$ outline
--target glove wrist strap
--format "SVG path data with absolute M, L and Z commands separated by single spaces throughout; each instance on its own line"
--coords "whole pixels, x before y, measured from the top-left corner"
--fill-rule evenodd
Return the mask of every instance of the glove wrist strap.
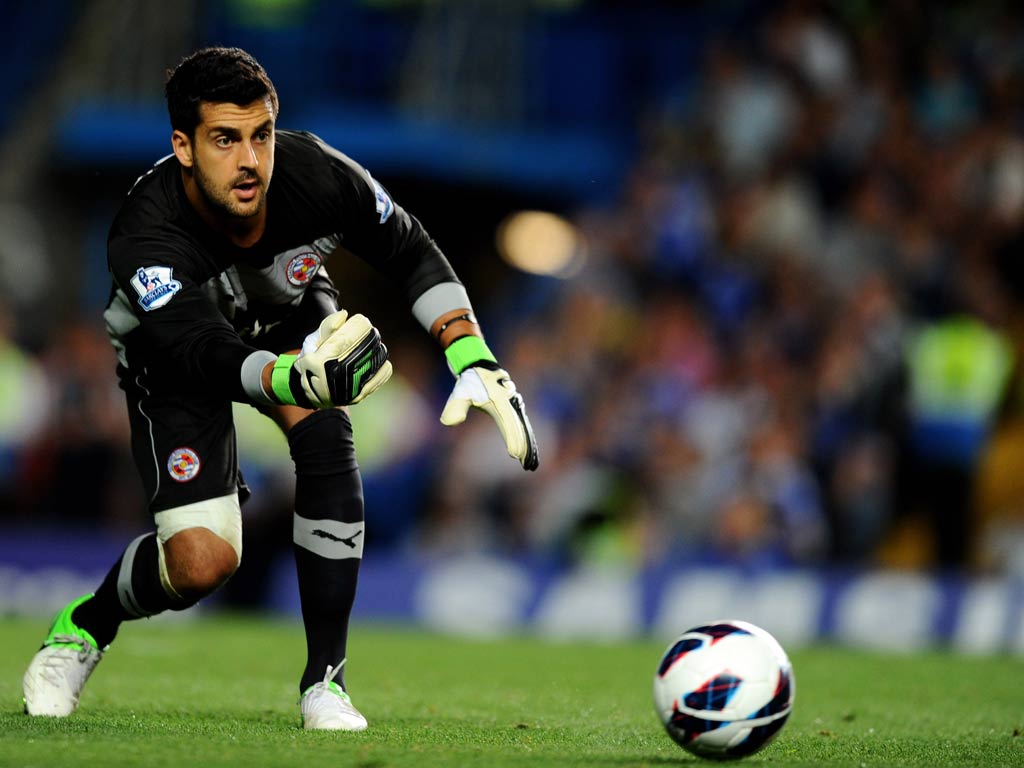
M 296 400 L 290 385 L 291 374 L 297 355 L 282 354 L 277 359 L 272 370 L 271 379 L 271 385 L 274 395 L 283 405 L 297 405 Z
M 445 349 L 445 355 L 451 369 L 456 376 L 475 364 L 485 361 L 496 365 L 496 359 L 481 337 L 469 335 L 457 339 Z

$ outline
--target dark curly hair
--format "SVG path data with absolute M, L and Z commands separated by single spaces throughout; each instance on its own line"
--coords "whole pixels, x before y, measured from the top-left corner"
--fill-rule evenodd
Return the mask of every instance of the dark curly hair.
M 172 129 L 182 131 L 191 137 L 200 121 L 200 102 L 228 102 L 242 106 L 269 96 L 275 117 L 278 111 L 278 98 L 275 88 L 262 66 L 248 53 L 238 48 L 220 47 L 208 47 L 199 50 L 184 58 L 173 70 L 169 70 L 165 90 Z

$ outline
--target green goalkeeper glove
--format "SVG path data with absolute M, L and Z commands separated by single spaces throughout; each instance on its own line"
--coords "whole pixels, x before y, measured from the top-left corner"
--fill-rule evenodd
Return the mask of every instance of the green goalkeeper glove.
M 345 310 L 340 310 L 324 319 L 317 330 L 307 336 L 298 355 L 281 355 L 275 363 L 271 378 L 272 389 L 281 403 L 310 408 L 327 408 L 358 403 L 377 389 L 389 379 L 392 373 L 392 365 L 388 359 L 388 352 L 377 331 L 365 316 L 358 314 L 349 317 Z
M 451 371 L 456 375 L 456 383 L 440 417 L 441 423 L 449 427 L 465 422 L 470 406 L 486 412 L 495 420 L 504 439 L 509 455 L 517 459 L 526 470 L 533 471 L 539 466 L 537 443 L 526 410 L 524 401 L 507 372 L 499 367 L 483 340 L 475 336 L 466 336 L 457 340 L 445 350 Z

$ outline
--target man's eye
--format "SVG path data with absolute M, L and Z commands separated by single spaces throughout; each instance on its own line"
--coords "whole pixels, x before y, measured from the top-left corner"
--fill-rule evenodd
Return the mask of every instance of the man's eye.
M 225 148 L 229 146 L 231 142 L 229 138 L 225 136 L 221 136 L 215 139 L 215 144 L 219 147 Z
M 269 131 L 261 131 L 256 135 L 257 141 L 264 142 L 269 141 L 271 134 Z

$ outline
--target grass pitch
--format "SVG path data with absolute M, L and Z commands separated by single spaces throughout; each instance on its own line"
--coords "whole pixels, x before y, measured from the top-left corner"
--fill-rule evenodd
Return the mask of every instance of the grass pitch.
M 652 642 L 606 645 L 556 644 L 522 638 L 494 641 L 452 639 L 406 629 L 361 626 L 352 632 L 347 680 L 355 701 L 371 723 L 360 735 L 300 731 L 296 687 L 305 648 L 300 624 L 247 617 L 210 616 L 191 622 L 137 622 L 126 626 L 85 691 L 81 709 L 69 719 L 28 718 L 21 713 L 20 677 L 45 630 L 46 621 L 2 620 L 0 628 L 0 766 L 276 766 L 383 768 L 387 766 L 610 766 L 711 765 L 679 749 L 662 730 L 651 705 L 651 676 L 664 644 Z M 1024 766 L 1024 660 L 1019 657 L 969 657 L 941 654 L 886 656 L 819 647 L 792 653 L 797 683 L 795 712 L 773 744 L 739 764 L 872 767 L 895 766 Z

